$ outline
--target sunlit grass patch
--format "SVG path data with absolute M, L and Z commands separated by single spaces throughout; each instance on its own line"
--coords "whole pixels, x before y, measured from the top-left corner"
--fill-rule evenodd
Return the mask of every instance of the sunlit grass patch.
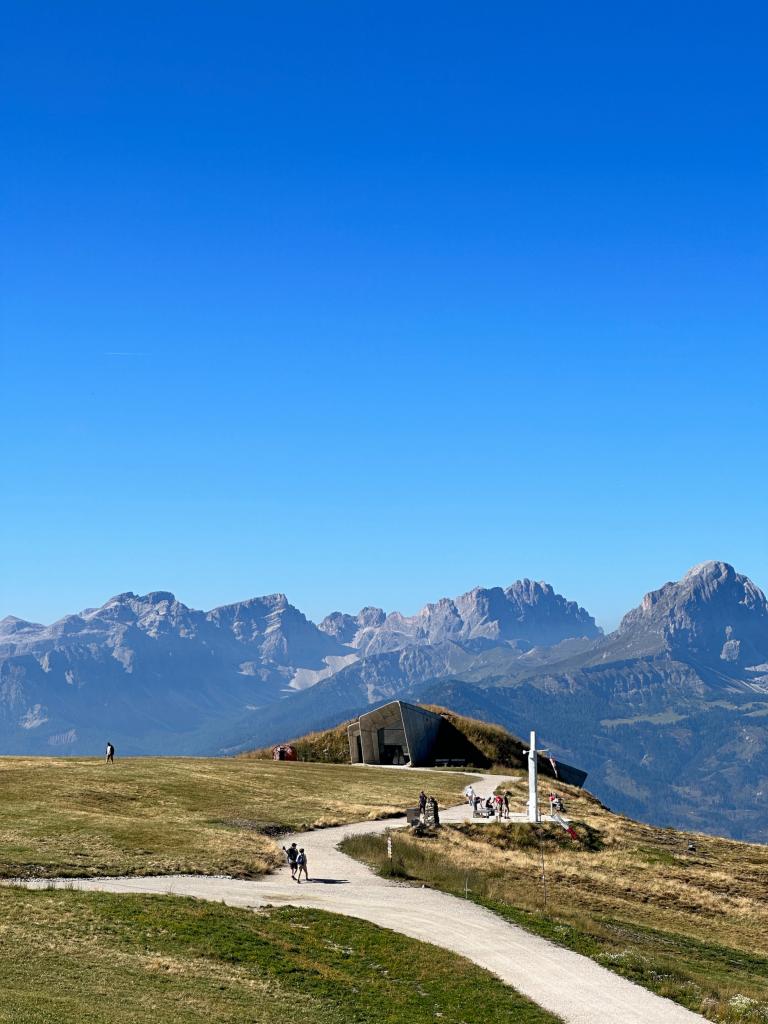
M 556 1024 L 556 1019 L 507 987 L 489 973 L 451 953 L 351 918 L 292 908 L 255 913 L 187 899 L 74 892 L 0 889 L 0 970 L 4 982 L 0 1020 L 21 1024 L 176 1024 L 399 1024 L 484 1024 L 489 1020 L 519 1024 Z
M 435 793 L 442 804 L 457 802 L 468 777 L 324 764 L 298 764 L 227 759 L 163 758 L 122 759 L 112 767 L 92 759 L 0 758 L 0 878 L 130 874 L 202 873 L 254 877 L 268 871 L 281 861 L 275 839 L 281 831 L 316 828 L 399 814 L 415 802 L 422 786 Z
M 511 921 L 592 958 L 615 971 L 723 1024 L 768 1022 L 768 848 L 652 827 L 613 814 L 588 795 L 558 786 L 575 821 L 576 841 L 555 823 L 468 824 L 445 827 L 427 842 L 400 830 L 393 835 L 393 857 L 401 877 L 480 902 Z M 388 864 L 384 837 L 356 835 L 343 843 L 345 851 L 381 870 Z M 513 798 L 521 802 L 523 786 L 512 784 Z

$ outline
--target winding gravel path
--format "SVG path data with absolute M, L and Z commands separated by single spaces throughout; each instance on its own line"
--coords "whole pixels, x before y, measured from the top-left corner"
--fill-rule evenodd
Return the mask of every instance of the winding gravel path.
M 706 1019 L 623 978 L 588 959 L 527 932 L 471 902 L 426 888 L 419 888 L 385 880 L 336 848 L 343 838 L 355 834 L 376 833 L 405 824 L 402 818 L 330 828 L 286 837 L 307 849 L 311 882 L 295 883 L 286 869 L 257 881 L 205 876 L 162 876 L 28 881 L 29 887 L 62 887 L 113 892 L 171 894 L 195 897 L 245 908 L 286 905 L 319 909 L 356 917 L 456 952 L 491 972 L 569 1024 L 692 1024 Z M 441 813 L 442 821 L 461 821 L 467 817 L 464 805 Z M 499 777 L 487 775 L 475 788 L 480 792 L 491 791 Z

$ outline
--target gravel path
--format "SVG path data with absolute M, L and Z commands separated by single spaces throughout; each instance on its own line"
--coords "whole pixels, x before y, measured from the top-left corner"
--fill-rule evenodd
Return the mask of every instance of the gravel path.
M 295 883 L 286 869 L 257 881 L 205 876 L 163 876 L 29 881 L 29 887 L 62 887 L 115 892 L 187 895 L 245 908 L 286 905 L 319 909 L 356 917 L 453 951 L 487 969 L 568 1024 L 691 1024 L 704 1021 L 703 1017 L 626 980 L 589 960 L 521 929 L 473 903 L 437 891 L 384 880 L 336 848 L 340 841 L 351 834 L 378 833 L 405 823 L 403 818 L 330 828 L 287 837 L 307 850 L 310 882 Z M 467 817 L 465 806 L 442 812 L 442 821 L 461 821 Z M 498 778 L 487 774 L 475 788 L 480 792 L 491 792 Z

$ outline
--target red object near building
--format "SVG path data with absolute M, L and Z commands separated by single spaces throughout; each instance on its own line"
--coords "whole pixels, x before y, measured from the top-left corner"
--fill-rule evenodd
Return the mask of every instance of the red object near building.
M 273 760 L 286 761 L 298 761 L 298 756 L 295 749 L 289 745 L 284 744 L 275 746 L 272 751 Z

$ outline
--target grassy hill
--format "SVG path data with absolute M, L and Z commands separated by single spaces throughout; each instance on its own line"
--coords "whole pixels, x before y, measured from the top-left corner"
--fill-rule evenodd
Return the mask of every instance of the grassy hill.
M 0 1020 L 18 1024 L 99 1024 L 106 1019 L 123 1024 L 299 1024 L 382 1024 L 431 1024 L 437 1019 L 478 1024 L 488 1020 L 513 1020 L 521 1024 L 558 1024 L 558 1020 L 481 969 L 451 953 L 357 920 L 317 911 L 288 908 L 253 912 L 179 897 L 119 895 L 61 890 L 31 891 L 11 885 L 0 887 L 0 974 L 4 980 Z M 0 877 L 55 876 L 189 872 L 228 873 L 247 877 L 269 869 L 278 860 L 274 832 L 393 815 L 412 803 L 421 786 L 435 794 L 444 806 L 458 801 L 469 775 L 359 769 L 344 765 L 166 758 L 119 760 L 113 768 L 93 759 L 0 758 Z
M 387 864 L 385 837 L 367 836 L 347 840 L 347 851 L 396 876 L 474 899 L 522 926 L 584 954 L 722 1024 L 764 1024 L 768 1019 L 768 847 L 652 827 L 612 813 L 588 793 L 545 779 L 543 797 L 551 784 L 563 796 L 577 836 L 574 841 L 557 825 L 462 823 L 421 839 L 402 831 L 394 833 L 395 864 Z M 311 1019 L 326 1024 L 346 1019 L 374 1021 L 378 966 L 409 978 L 393 1021 L 445 1018 L 476 1021 L 462 965 L 450 1012 L 410 1004 L 410 991 L 429 991 L 419 978 L 450 973 L 450 954 L 418 950 L 360 922 L 329 921 L 330 915 L 285 910 L 256 915 L 179 900 L 59 891 L 34 893 L 0 888 L 3 941 L 0 945 L 0 969 L 7 980 L 0 1017 L 18 1024 L 97 1020 L 99 1003 L 113 992 L 120 1006 L 109 1017 L 121 1021 L 218 1021 Z M 412 803 L 420 788 L 435 793 L 443 807 L 459 802 L 467 774 L 358 768 L 331 762 L 331 739 L 346 741 L 344 727 L 305 738 L 302 754 L 327 756 L 325 763 L 286 763 L 249 757 L 234 759 L 124 759 L 111 768 L 96 760 L 0 758 L 0 877 L 202 872 L 251 877 L 270 869 L 279 860 L 274 837 L 283 831 L 393 815 Z M 483 758 L 521 775 L 522 744 L 503 729 L 445 713 Z M 356 1017 L 339 993 L 346 986 L 373 993 Z M 527 795 L 525 778 L 508 783 L 514 809 L 522 809 Z M 515 1020 L 542 1023 L 551 1019 L 522 1001 Z M 506 1020 L 489 988 L 484 1013 Z M 409 975 L 400 958 L 408 949 L 419 971 Z M 340 967 L 335 958 L 346 948 L 356 951 Z M 304 974 L 316 963 L 318 976 Z
M 0 877 L 199 873 L 253 877 L 271 869 L 280 859 L 272 836 L 286 830 L 299 830 L 391 816 L 413 805 L 421 787 L 436 795 L 442 805 L 458 802 L 466 777 L 461 775 L 360 769 L 331 764 L 304 764 L 224 759 L 172 758 L 119 759 L 113 767 L 93 759 L 0 757 Z
M 433 1024 L 437 1020 L 482 1024 L 488 1021 L 514 1021 L 518 1024 L 557 1024 L 557 1019 L 520 996 L 488 972 L 451 953 L 357 920 L 321 912 L 291 908 L 250 911 L 176 897 L 0 889 L 0 971 L 3 981 L 0 1020 L 14 1024 L 256 1024 Z
M 768 1019 L 768 847 L 650 826 L 613 813 L 587 792 L 556 784 L 578 837 L 575 841 L 557 824 L 467 824 L 443 827 L 438 834 L 419 838 L 402 831 L 393 833 L 394 869 L 387 860 L 385 836 L 354 837 L 343 844 L 344 850 L 386 873 L 476 900 L 524 927 L 597 960 L 604 965 L 723 1024 L 764 1024 Z M 513 808 L 522 810 L 527 795 L 525 778 L 509 784 Z
M 518 770 L 527 765 L 523 741 L 500 726 L 457 714 L 445 708 L 434 705 L 423 705 L 426 709 L 441 715 L 445 722 L 435 750 L 435 757 L 464 758 L 468 766 L 480 769 Z M 348 721 L 329 729 L 310 733 L 299 738 L 289 741 L 296 751 L 300 761 L 325 762 L 343 764 L 349 764 L 349 749 L 347 737 Z M 241 758 L 263 760 L 272 758 L 272 747 L 265 747 L 239 754 Z M 540 758 L 540 772 L 553 776 L 548 761 Z

